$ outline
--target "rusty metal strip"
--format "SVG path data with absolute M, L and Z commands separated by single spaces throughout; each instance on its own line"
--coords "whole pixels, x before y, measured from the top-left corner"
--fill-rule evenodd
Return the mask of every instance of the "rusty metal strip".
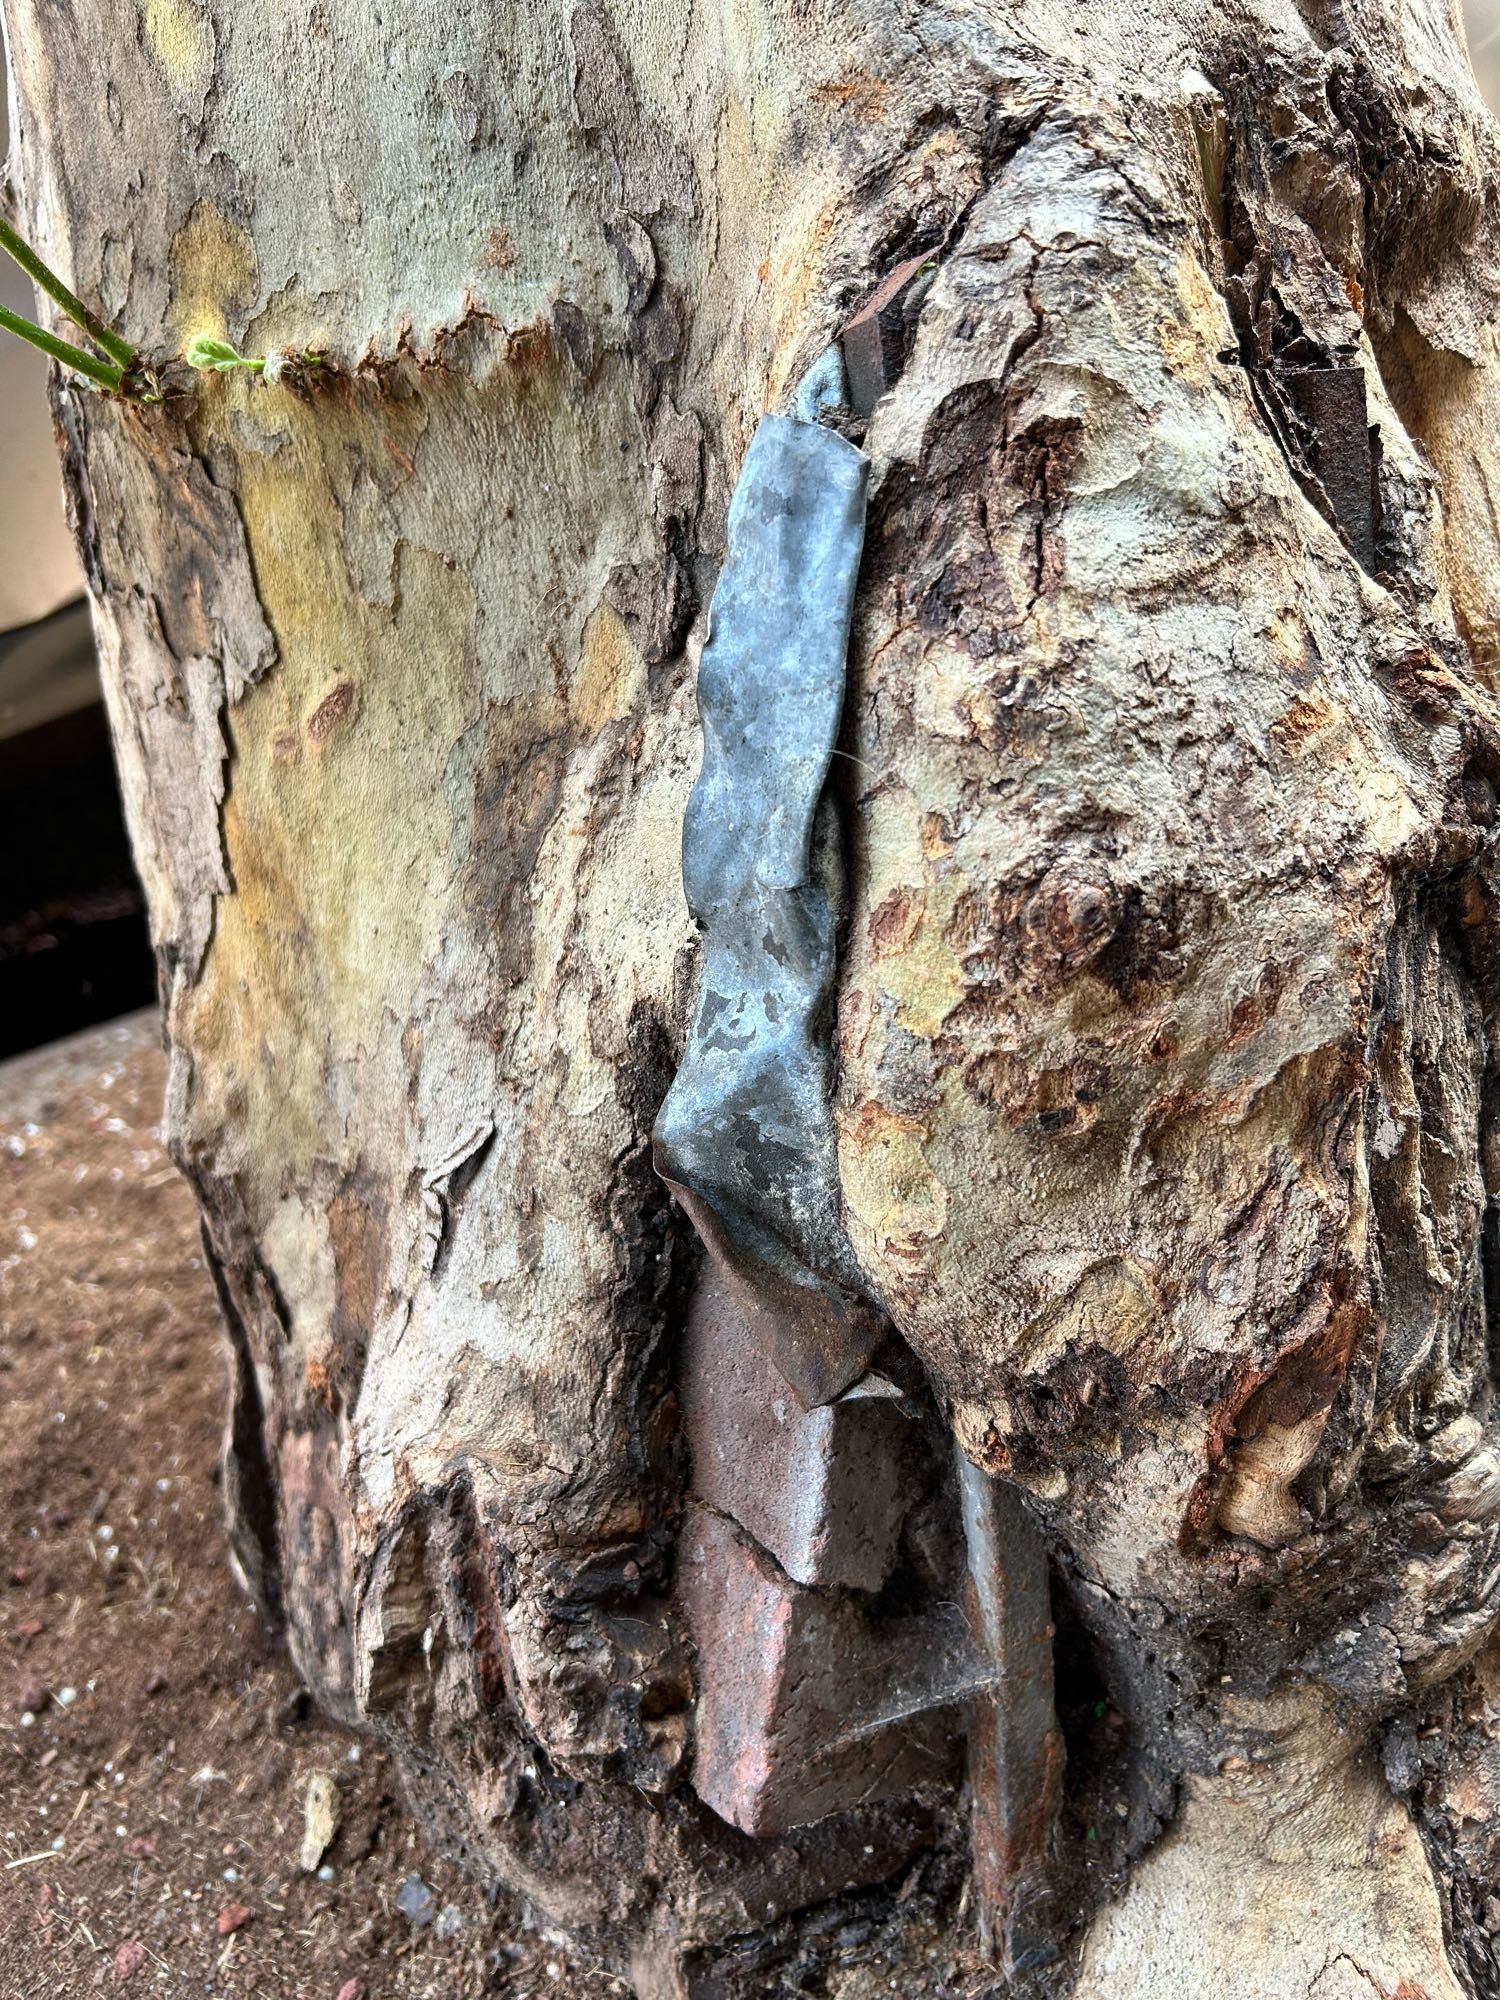
M 985 1474 L 957 1450 L 956 1457 L 969 1572 L 965 1608 L 977 1648 L 998 1669 L 995 1692 L 978 1695 L 971 1705 L 969 1737 L 973 1870 L 982 1950 L 1011 1979 L 1056 1957 L 1052 1864 L 1063 1771 L 1063 1747 L 1054 1709 L 1053 1634 L 1046 1556 L 1040 1535 L 1016 1486 Z
M 881 283 L 839 333 L 839 341 L 847 373 L 850 401 L 855 411 L 868 418 L 902 370 L 909 339 L 914 333 L 915 314 L 935 272 L 938 257 L 946 247 L 947 238 L 938 251 L 927 250 L 900 263 Z
M 830 349 L 807 376 L 790 415 L 768 415 L 754 434 L 729 510 L 727 555 L 713 599 L 697 685 L 705 752 L 683 825 L 683 877 L 688 903 L 704 932 L 703 970 L 683 1062 L 655 1125 L 656 1161 L 724 1274 L 756 1338 L 805 1405 L 828 1402 L 861 1375 L 883 1331 L 879 1317 L 862 1301 L 842 1225 L 830 1093 L 830 1024 L 839 874 L 834 809 L 823 795 L 843 703 L 847 644 L 863 540 L 868 460 L 816 416 L 843 401 L 842 364 Z

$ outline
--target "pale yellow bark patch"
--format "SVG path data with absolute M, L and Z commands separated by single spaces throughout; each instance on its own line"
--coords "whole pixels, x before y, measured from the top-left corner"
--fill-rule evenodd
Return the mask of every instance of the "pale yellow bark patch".
M 641 702 L 646 680 L 646 665 L 614 608 L 601 604 L 593 611 L 584 629 L 583 646 L 578 668 L 568 685 L 568 706 L 582 733 L 591 739 L 608 723 L 631 714 Z
M 201 117 L 203 102 L 212 80 L 217 39 L 210 13 L 186 0 L 145 0 L 142 22 L 147 45 L 180 106 Z
M 839 1120 L 839 1163 L 845 1203 L 857 1235 L 867 1238 L 871 1251 L 905 1270 L 921 1270 L 930 1260 L 932 1242 L 943 1235 L 948 1211 L 948 1190 L 931 1170 L 923 1153 L 924 1126 L 918 1120 L 894 1114 L 878 1103 L 865 1102 L 854 1116 Z
M 1422 1842 L 1404 1807 L 1391 1796 L 1375 1763 L 1343 1736 L 1326 1708 L 1304 1697 L 1240 1708 L 1247 1730 L 1271 1729 L 1279 1740 L 1268 1757 L 1261 1737 L 1247 1741 L 1246 1754 L 1226 1757 L 1218 1774 L 1189 1776 L 1179 1817 L 1163 1841 L 1142 1861 L 1122 1898 L 1099 1915 L 1088 1937 L 1074 2000 L 1118 2000 L 1121 1994 L 1150 1995 L 1152 2000 L 1243 2000 L 1248 1993 L 1284 2000 L 1371 2000 L 1372 1994 L 1423 1996 L 1425 2000 L 1462 2000 L 1463 1990 L 1446 1960 L 1438 1895 Z
M 254 244 L 247 232 L 204 199 L 196 202 L 172 242 L 171 273 L 173 292 L 172 325 L 181 346 L 197 333 L 227 339 L 230 320 L 243 316 L 255 299 L 260 281 Z M 210 377 L 205 380 L 224 392 L 223 386 Z

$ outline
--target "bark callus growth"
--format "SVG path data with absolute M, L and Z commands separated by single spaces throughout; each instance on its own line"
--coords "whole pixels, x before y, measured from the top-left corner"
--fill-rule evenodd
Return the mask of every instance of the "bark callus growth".
M 589 1940 L 645 1993 L 768 1992 L 784 1976 L 938 1996 L 979 1973 L 1080 1999 L 1488 1994 L 1495 1985 L 1497 1452 L 1495 1399 L 1497 534 L 1500 151 L 1447 6 L 1181 0 L 1161 8 L 939 7 L 514 8 L 158 7 L 4 0 L 26 237 L 150 357 L 207 337 L 244 354 L 324 357 L 276 383 L 233 368 L 144 411 L 58 383 L 56 406 L 135 852 L 152 908 L 172 1066 L 165 1128 L 202 1201 L 235 1361 L 229 1492 L 243 1565 L 321 1699 L 392 1743 L 429 1830 Z M 694 687 L 733 494 L 758 428 L 839 334 L 871 364 L 855 385 L 866 535 L 850 602 L 842 720 L 775 740 L 817 744 L 771 936 L 805 973 L 775 1131 L 738 1125 L 678 1178 L 707 1252 L 652 1172 L 652 1128 L 713 995 L 753 990 L 684 896 L 679 837 L 703 751 Z M 1008 1539 L 1030 1521 L 1048 1550 L 1065 1772 L 1047 1716 L 1043 1564 Z M 766 1380 L 813 1356 L 824 1378 L 778 1406 Z M 742 830 L 745 857 L 785 834 L 769 809 Z M 983 1601 L 983 1545 L 999 1548 L 1006 1592 Z

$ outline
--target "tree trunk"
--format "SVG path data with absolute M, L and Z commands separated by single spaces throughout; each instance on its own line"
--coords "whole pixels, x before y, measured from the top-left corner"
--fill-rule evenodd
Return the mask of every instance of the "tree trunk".
M 170 1140 L 200 1199 L 234 1360 L 226 1478 L 238 1560 L 321 1700 L 393 1744 L 428 1828 L 586 1940 L 645 1994 L 769 1992 L 775 1963 L 872 1915 L 877 1985 L 936 1996 L 982 1953 L 1014 1990 L 1146 2000 L 1495 1994 L 1500 1446 L 1491 1384 L 1500 887 L 1496 871 L 1500 157 L 1449 0 L 1161 0 L 1152 8 L 754 0 L 732 7 L 401 5 L 5 0 L 24 221 L 67 279 L 157 363 L 166 397 L 144 409 L 56 383 L 55 410 L 167 1010 Z M 802 1135 L 786 1156 L 730 1154 L 762 1098 L 677 1145 L 728 982 L 762 938 L 720 877 L 688 909 L 679 852 L 701 742 L 695 691 L 730 500 L 758 426 L 839 337 L 852 411 L 762 430 L 729 556 L 757 560 L 756 465 L 807 446 L 809 525 L 715 625 L 721 663 L 756 602 L 790 675 L 832 598 L 800 600 L 836 460 L 863 543 L 836 754 L 794 702 L 760 744 L 780 779 L 718 862 L 807 946 L 795 1055 L 754 1073 Z M 172 361 L 202 331 L 283 366 L 193 377 Z M 760 865 L 795 810 L 788 876 Z

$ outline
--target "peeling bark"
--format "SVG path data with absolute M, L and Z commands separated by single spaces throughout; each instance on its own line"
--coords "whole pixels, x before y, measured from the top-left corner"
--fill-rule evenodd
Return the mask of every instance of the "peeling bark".
M 1496 1991 L 1496 1439 L 1497 705 L 1498 148 L 1446 0 L 1164 0 L 1149 10 L 757 0 L 746 9 L 315 7 L 5 2 L 25 220 L 51 261 L 164 370 L 166 401 L 142 410 L 55 385 L 67 493 L 90 584 L 130 825 L 152 909 L 172 1065 L 166 1129 L 199 1198 L 234 1355 L 227 1480 L 238 1560 L 321 1700 L 393 1744 L 430 1831 L 576 1929 L 648 1995 L 767 1991 L 773 1965 L 836 1934 L 823 1902 L 880 1916 L 879 1969 L 917 1996 L 969 1975 L 975 1898 L 922 1933 L 967 1846 L 968 1790 L 944 1770 L 761 1839 L 711 1812 L 691 1784 L 699 1687 L 677 1554 L 712 1545 L 779 1604 L 797 1587 L 696 1489 L 678 1402 L 696 1239 L 651 1168 L 650 1134 L 684 1048 L 701 958 L 678 872 L 681 823 L 700 754 L 694 683 L 731 491 L 756 424 L 865 305 L 857 385 L 870 502 L 832 796 L 849 861 L 831 1036 L 840 1223 L 890 1392 L 1004 1486 L 1004 1518 L 1046 1537 L 1067 1763 L 1039 1942 L 1014 1979 L 1052 1994 L 1483 1995 Z M 924 1446 L 890 1579 L 856 1608 L 876 1635 L 955 1580 L 957 1496 Z M 173 371 L 194 332 L 290 357 L 277 381 Z M 1044 1713 L 1016 1753 L 1056 1784 Z M 922 1856 L 933 1901 L 895 1892 Z

